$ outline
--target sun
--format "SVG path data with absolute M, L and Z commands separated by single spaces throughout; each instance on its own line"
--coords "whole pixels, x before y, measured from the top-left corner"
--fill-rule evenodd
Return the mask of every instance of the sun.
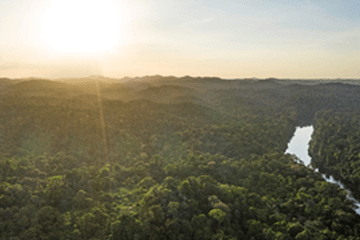
M 94 53 L 100 53 L 114 49 L 121 41 L 122 29 L 121 15 L 118 6 L 109 0 L 54 0 L 49 7 L 44 20 L 44 39 L 48 47 L 54 52 L 67 54 Z

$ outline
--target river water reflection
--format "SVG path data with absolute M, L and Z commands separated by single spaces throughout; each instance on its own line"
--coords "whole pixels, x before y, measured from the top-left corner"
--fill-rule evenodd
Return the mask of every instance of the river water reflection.
M 308 155 L 309 141 L 311 140 L 311 136 L 313 132 L 313 126 L 309 126 L 305 127 L 297 127 L 293 137 L 289 143 L 288 146 L 287 150 L 284 152 L 287 153 L 296 155 L 299 159 L 303 161 L 306 166 L 310 167 L 311 159 L 312 158 Z M 339 182 L 335 181 L 330 175 L 330 178 L 326 178 L 323 174 L 324 179 L 329 182 L 334 183 L 338 185 L 342 188 L 344 189 L 343 185 Z M 351 193 L 347 190 L 349 193 L 348 198 L 349 198 L 355 201 L 358 208 L 356 211 L 359 215 L 360 213 L 360 203 L 351 197 Z
M 308 154 L 309 141 L 311 140 L 311 136 L 313 131 L 313 126 L 310 126 L 306 127 L 297 127 L 293 137 L 290 142 L 289 141 L 288 147 L 285 153 L 295 154 L 298 158 L 302 160 L 307 167 L 310 164 L 311 160 L 310 156 Z

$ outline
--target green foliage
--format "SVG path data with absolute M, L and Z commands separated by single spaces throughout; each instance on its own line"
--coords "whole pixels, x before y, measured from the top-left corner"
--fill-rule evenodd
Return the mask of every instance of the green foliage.
M 216 208 L 217 209 L 212 209 L 208 214 L 210 217 L 214 219 L 220 223 L 222 223 L 225 219 L 226 213 L 224 212 L 220 209 Z
M 353 209 L 354 204 L 340 188 L 323 180 L 320 173 L 306 167 L 291 155 L 283 154 L 297 124 L 310 123 L 315 113 L 333 103 L 325 93 L 344 93 L 346 89 L 341 86 L 317 86 L 313 88 L 305 86 L 282 85 L 276 81 L 225 81 L 214 78 L 183 78 L 152 76 L 132 83 L 99 83 L 102 103 L 99 103 L 94 82 L 83 83 L 90 88 L 84 89 L 68 84 L 49 81 L 25 81 L 6 90 L 0 99 L 0 239 L 204 239 L 359 239 L 360 219 Z M 351 189 L 356 197 L 359 178 L 359 116 L 354 114 L 338 114 L 329 111 L 317 114 L 314 134 L 310 149 L 316 167 L 323 173 L 334 176 Z M 315 91 L 319 96 L 309 97 Z M 338 102 L 337 107 L 347 104 Z

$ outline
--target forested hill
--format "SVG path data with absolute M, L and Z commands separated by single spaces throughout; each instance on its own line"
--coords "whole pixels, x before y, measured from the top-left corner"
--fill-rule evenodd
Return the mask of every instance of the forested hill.
M 350 130 L 340 116 L 348 116 L 355 123 L 359 117 L 360 88 L 356 85 L 278 80 L 224 80 L 217 78 L 207 78 L 147 76 L 140 78 L 111 79 L 94 76 L 89 78 L 50 80 L 37 79 L 23 80 L 0 79 L 0 239 L 356 239 L 360 238 L 360 216 L 355 213 L 354 204 L 338 186 L 324 181 L 321 174 L 306 167 L 296 157 L 283 153 L 297 126 L 315 124 L 316 137 L 311 148 L 320 171 L 342 177 L 357 187 L 357 174 L 344 167 L 329 164 L 334 155 L 341 161 L 357 161 L 360 149 L 354 143 L 356 136 L 341 143 L 340 153 L 331 153 L 333 147 L 325 149 L 327 135 L 323 134 L 322 122 L 333 127 L 336 121 L 322 121 L 335 116 L 342 124 L 341 130 L 333 129 L 330 135 L 345 131 L 356 132 L 356 126 Z M 328 143 L 332 146 L 338 146 L 337 137 Z M 344 148 L 349 151 L 342 154 Z

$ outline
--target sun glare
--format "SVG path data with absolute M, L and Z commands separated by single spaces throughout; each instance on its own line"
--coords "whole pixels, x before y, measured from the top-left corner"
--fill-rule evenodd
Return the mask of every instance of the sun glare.
M 122 35 L 121 16 L 118 7 L 110 0 L 54 0 L 48 10 L 44 23 L 44 39 L 51 50 L 60 53 L 70 54 L 89 53 L 101 53 L 105 51 L 111 51 L 120 43 Z

